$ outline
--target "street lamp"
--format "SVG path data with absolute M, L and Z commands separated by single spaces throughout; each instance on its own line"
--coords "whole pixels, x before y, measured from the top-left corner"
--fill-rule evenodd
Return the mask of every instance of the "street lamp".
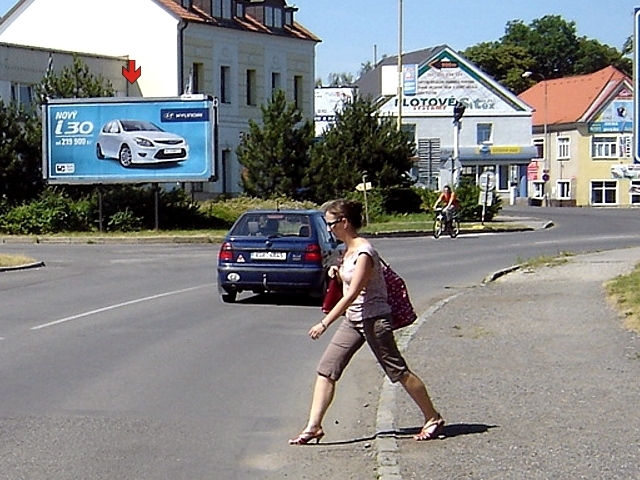
M 451 183 L 452 187 L 456 186 L 454 177 L 455 163 L 459 161 L 459 141 L 461 125 L 461 119 L 466 109 L 466 105 L 456 100 L 453 111 L 454 139 L 453 157 L 451 161 Z
M 547 131 L 548 127 L 548 104 L 547 81 L 543 74 L 537 73 L 537 75 L 543 80 L 544 94 L 544 114 L 543 137 L 543 161 L 544 165 L 543 174 L 547 173 L 548 175 L 550 165 L 548 151 L 549 147 Z M 543 193 L 546 206 L 550 205 L 545 181 L 543 184 Z M 531 71 L 525 71 L 522 75 L 523 78 L 529 78 L 535 73 Z
M 398 57 L 397 61 L 398 79 L 397 91 L 398 111 L 397 126 L 399 131 L 401 130 L 402 120 L 403 87 L 403 78 L 402 55 L 403 23 L 403 0 L 398 0 Z

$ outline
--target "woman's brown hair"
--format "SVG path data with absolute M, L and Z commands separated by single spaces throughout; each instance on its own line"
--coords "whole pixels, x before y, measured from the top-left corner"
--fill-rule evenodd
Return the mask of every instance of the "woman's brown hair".
M 354 228 L 358 229 L 362 227 L 362 218 L 363 206 L 361 202 L 353 200 L 337 199 L 327 203 L 324 209 L 325 211 L 330 213 L 339 218 L 346 218 Z

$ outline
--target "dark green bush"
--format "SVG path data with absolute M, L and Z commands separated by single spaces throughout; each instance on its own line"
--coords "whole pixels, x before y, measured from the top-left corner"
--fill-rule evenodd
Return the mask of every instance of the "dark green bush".
M 418 213 L 422 211 L 421 205 L 422 203 L 422 198 L 414 188 L 393 187 L 385 190 L 384 193 L 384 209 L 387 214 L 397 214 Z

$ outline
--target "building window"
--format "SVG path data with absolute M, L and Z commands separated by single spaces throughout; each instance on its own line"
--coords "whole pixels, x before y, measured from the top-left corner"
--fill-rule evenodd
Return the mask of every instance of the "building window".
M 17 83 L 11 83 L 11 98 L 12 102 L 26 106 L 30 106 L 34 99 L 34 89 L 32 85 L 28 85 Z
M 281 84 L 281 74 L 277 72 L 272 72 L 271 77 L 271 83 L 272 99 L 277 91 L 282 89 Z
M 498 177 L 497 179 L 498 183 L 498 190 L 508 190 L 509 186 L 509 165 L 498 165 Z
M 477 145 L 493 144 L 492 137 L 492 124 L 488 123 L 477 123 Z
M 557 199 L 571 199 L 571 190 L 570 188 L 571 184 L 570 180 L 558 180 L 556 186 L 557 195 Z
M 256 75 L 256 70 L 248 69 L 246 72 L 246 105 L 253 106 L 257 105 L 256 98 L 256 90 L 257 86 Z
M 289 10 L 291 9 L 285 11 L 285 24 L 288 26 L 292 26 L 293 24 L 293 10 Z
M 557 160 L 566 160 L 570 159 L 570 138 L 566 137 L 559 137 L 557 140 Z
M 534 181 L 533 183 L 532 181 L 533 195 L 531 195 L 535 198 L 543 198 L 544 196 L 544 188 L 545 182 L 539 181 Z
M 232 11 L 232 0 L 212 0 L 213 6 L 213 16 L 218 18 L 231 19 L 232 17 L 231 13 Z
M 619 158 L 632 158 L 632 135 L 624 135 L 619 137 Z
M 193 94 L 199 93 L 203 93 L 202 89 L 203 89 L 203 63 L 193 63 L 190 78 L 190 92 Z
M 244 18 L 245 17 L 245 13 L 244 4 L 240 2 L 236 2 L 236 17 L 240 18 Z
M 191 192 L 194 193 L 199 193 L 204 192 L 204 182 L 192 182 L 191 185 Z
M 617 204 L 617 181 L 613 180 L 614 181 L 591 181 L 591 205 L 613 205 Z
M 593 136 L 591 144 L 591 155 L 593 159 L 602 158 L 618 158 L 617 152 L 617 148 L 618 140 L 615 136 Z
M 294 103 L 297 110 L 302 111 L 303 99 L 303 76 L 294 76 Z
M 220 73 L 220 99 L 221 103 L 231 103 L 230 96 L 230 84 L 231 86 L 230 77 L 230 67 L 226 66 L 221 66 Z
M 545 157 L 545 143 L 544 139 L 540 138 L 533 140 L 533 145 L 536 149 L 537 150 L 537 154 L 536 158 L 539 159 L 544 159 Z
M 630 203 L 634 205 L 640 205 L 640 180 L 632 180 L 631 183 L 629 192 L 630 194 Z

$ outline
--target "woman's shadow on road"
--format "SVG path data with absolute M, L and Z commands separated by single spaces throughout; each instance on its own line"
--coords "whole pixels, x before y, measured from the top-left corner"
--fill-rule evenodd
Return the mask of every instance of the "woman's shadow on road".
M 420 433 L 422 427 L 407 427 L 393 430 L 377 432 L 374 436 L 361 437 L 345 440 L 340 440 L 329 442 L 323 442 L 322 446 L 341 445 L 372 441 L 378 438 L 393 437 L 400 439 L 412 439 L 413 435 Z M 485 433 L 493 428 L 500 428 L 496 425 L 476 424 L 457 423 L 457 424 L 445 425 L 441 433 L 439 434 L 438 439 L 445 439 L 465 435 Z

